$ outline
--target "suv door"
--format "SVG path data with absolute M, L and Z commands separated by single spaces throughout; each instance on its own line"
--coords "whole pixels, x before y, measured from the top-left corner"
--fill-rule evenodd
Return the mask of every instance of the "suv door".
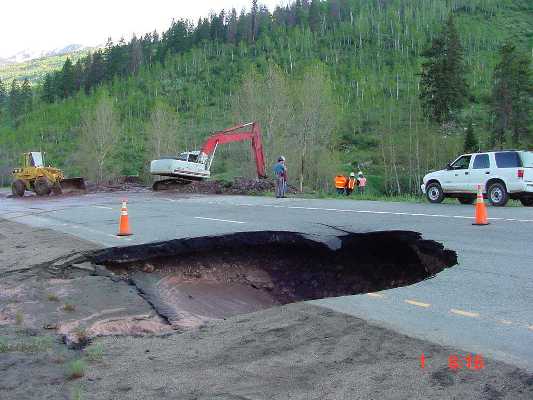
M 472 166 L 469 172 L 468 182 L 468 186 L 467 191 L 473 193 L 477 193 L 477 185 L 482 185 L 483 191 L 485 191 L 486 182 L 490 179 L 491 175 L 491 160 L 489 154 L 476 154 L 473 161 Z
M 522 162 L 518 152 L 508 151 L 498 152 L 494 153 L 497 169 L 497 177 L 503 180 L 509 193 L 521 190 L 521 182 L 518 178 L 518 171 L 522 166 Z
M 467 180 L 469 177 L 470 172 L 469 168 L 472 156 L 470 155 L 463 155 L 453 162 L 449 167 L 447 172 L 446 177 L 443 181 L 444 182 L 443 190 L 446 192 L 464 192 L 468 190 L 468 185 Z

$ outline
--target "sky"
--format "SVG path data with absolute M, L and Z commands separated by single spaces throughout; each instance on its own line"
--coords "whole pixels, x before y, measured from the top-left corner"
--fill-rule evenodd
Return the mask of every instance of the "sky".
M 0 23 L 0 57 L 8 57 L 22 50 L 41 51 L 64 47 L 69 44 L 79 44 L 91 46 L 105 44 L 109 36 L 117 41 L 123 36 L 126 40 L 130 39 L 133 33 L 139 35 L 156 29 L 160 32 L 167 29 L 173 19 L 189 18 L 195 21 L 201 16 L 208 16 L 210 11 L 218 12 L 222 9 L 230 9 L 234 7 L 239 11 L 244 7 L 249 9 L 252 0 L 2 0 Z M 289 0 L 260 0 L 259 3 L 265 5 L 271 10 L 278 4 L 286 4 Z

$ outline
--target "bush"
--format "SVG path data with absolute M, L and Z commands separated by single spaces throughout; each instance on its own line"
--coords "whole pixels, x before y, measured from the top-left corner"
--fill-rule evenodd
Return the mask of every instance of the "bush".
M 48 301 L 52 301 L 56 302 L 60 300 L 59 299 L 57 295 L 51 293 L 47 295 L 47 297 Z
M 67 365 L 67 377 L 70 379 L 77 379 L 83 377 L 85 374 L 86 365 L 84 361 L 80 359 L 72 361 L 68 364 Z
M 90 361 L 99 361 L 103 358 L 104 352 L 104 348 L 102 344 L 94 344 L 86 349 L 85 352 L 85 357 Z

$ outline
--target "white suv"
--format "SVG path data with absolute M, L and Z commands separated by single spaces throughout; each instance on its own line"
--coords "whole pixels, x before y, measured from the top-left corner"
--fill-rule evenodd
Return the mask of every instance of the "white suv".
M 472 204 L 475 199 L 478 185 L 482 185 L 483 191 L 493 206 L 505 206 L 509 199 L 519 199 L 524 206 L 533 206 L 533 152 L 521 151 L 497 151 L 482 153 L 466 154 L 459 157 L 454 161 L 447 165 L 446 169 L 429 173 L 424 176 L 421 188 L 431 203 L 441 203 L 446 196 L 456 198 L 463 204 Z

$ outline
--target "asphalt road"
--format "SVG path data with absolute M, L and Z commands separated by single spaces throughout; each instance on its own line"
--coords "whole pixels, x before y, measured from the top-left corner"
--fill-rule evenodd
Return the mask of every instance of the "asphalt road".
M 504 361 L 533 371 L 533 245 L 533 211 L 523 207 L 489 208 L 490 226 L 472 226 L 473 207 L 456 204 L 440 205 L 338 200 L 278 199 L 263 197 L 182 195 L 163 193 L 115 193 L 43 199 L 33 198 L 16 199 L 0 198 L 0 217 L 38 227 L 45 227 L 72 234 L 103 246 L 120 246 L 185 237 L 209 235 L 241 231 L 270 230 L 286 230 L 303 232 L 327 238 L 338 233 L 331 226 L 357 232 L 388 230 L 409 230 L 421 232 L 425 238 L 439 241 L 459 254 L 459 265 L 440 274 L 436 277 L 411 286 L 370 294 L 320 300 L 313 303 L 362 318 L 407 335 L 462 349 L 467 353 L 474 353 Z M 121 198 L 128 197 L 130 219 L 134 236 L 123 238 L 116 237 Z

